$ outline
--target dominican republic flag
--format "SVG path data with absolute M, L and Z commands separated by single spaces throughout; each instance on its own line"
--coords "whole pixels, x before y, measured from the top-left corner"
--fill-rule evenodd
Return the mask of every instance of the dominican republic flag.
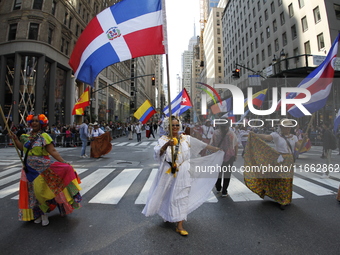
M 325 60 L 312 72 L 296 87 L 307 88 L 311 93 L 311 99 L 307 103 L 303 103 L 303 106 L 311 113 L 313 113 L 324 107 L 326 103 L 331 90 L 334 74 L 334 65 L 336 58 L 338 50 L 338 43 L 340 38 L 340 34 L 339 34 L 333 44 Z M 305 116 L 296 106 L 292 104 L 287 106 L 288 113 L 297 118 Z M 296 99 L 305 97 L 305 95 L 301 93 L 287 93 L 287 98 L 291 99 L 296 98 Z
M 123 0 L 104 10 L 91 20 L 79 38 L 72 53 L 69 63 L 75 74 L 75 78 L 92 86 L 98 74 L 105 68 L 115 63 L 142 56 L 163 54 L 166 53 L 165 40 L 165 8 L 162 8 L 162 0 Z
M 190 102 L 190 98 L 185 88 L 184 88 L 171 103 L 171 109 L 172 115 L 177 116 L 181 115 L 183 113 L 192 107 L 191 100 Z M 169 108 L 170 107 L 166 106 L 163 111 L 165 115 L 169 117 Z

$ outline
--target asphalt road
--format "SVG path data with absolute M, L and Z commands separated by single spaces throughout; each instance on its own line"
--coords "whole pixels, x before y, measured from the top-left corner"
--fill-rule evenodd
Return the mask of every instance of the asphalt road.
M 50 224 L 46 227 L 30 222 L 19 222 L 17 218 L 17 191 L 8 188 L 16 185 L 18 178 L 13 176 L 19 172 L 20 163 L 13 148 L 0 148 L 0 206 L 1 210 L 0 223 L 0 254 L 70 254 L 74 255 L 83 254 L 299 254 L 340 254 L 340 247 L 338 243 L 340 224 L 338 218 L 340 211 L 340 205 L 335 198 L 340 177 L 340 173 L 331 173 L 331 179 L 320 179 L 320 173 L 296 173 L 294 181 L 295 198 L 290 206 L 285 210 L 280 210 L 278 205 L 269 198 L 261 199 L 247 190 L 243 184 L 241 173 L 234 173 L 229 189 L 230 197 L 224 198 L 214 194 L 211 199 L 189 215 L 184 225 L 189 233 L 189 237 L 183 237 L 176 233 L 174 224 L 164 222 L 159 216 L 145 217 L 141 212 L 144 206 L 145 195 L 144 186 L 148 184 L 149 176 L 158 165 L 153 159 L 153 149 L 156 139 L 146 139 L 144 135 L 141 143 L 136 143 L 136 136 L 132 142 L 125 137 L 113 140 L 113 150 L 101 159 L 79 159 L 80 148 L 57 148 L 61 155 L 79 171 L 84 191 L 82 204 L 82 208 L 65 217 L 60 217 L 56 209 L 50 215 Z M 299 158 L 295 164 L 302 166 L 327 162 L 320 158 L 322 148 L 314 146 L 310 151 Z M 340 164 L 339 152 L 333 152 L 333 164 Z M 239 156 L 235 165 L 240 167 L 244 161 Z

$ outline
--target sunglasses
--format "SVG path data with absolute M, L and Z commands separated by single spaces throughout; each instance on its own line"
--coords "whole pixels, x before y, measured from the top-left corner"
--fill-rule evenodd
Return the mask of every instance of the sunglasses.
M 177 124 L 172 124 L 172 127 L 179 127 L 181 125 Z

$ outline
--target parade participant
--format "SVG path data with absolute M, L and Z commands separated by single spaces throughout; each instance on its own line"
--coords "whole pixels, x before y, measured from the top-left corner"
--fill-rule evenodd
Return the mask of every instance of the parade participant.
M 244 163 L 245 169 L 253 169 L 253 171 L 244 171 L 244 180 L 247 187 L 262 198 L 265 196 L 269 197 L 280 204 L 280 209 L 285 209 L 285 206 L 290 204 L 292 200 L 292 195 L 294 168 L 292 166 L 294 163 L 294 151 L 298 138 L 290 132 L 293 125 L 292 121 L 288 119 L 284 119 L 280 121 L 280 132 L 273 132 L 269 135 L 250 132 L 248 139 L 244 157 Z M 271 148 L 264 140 L 274 142 L 276 148 Z M 253 166 L 261 166 L 261 171 L 255 171 Z M 262 171 L 264 167 L 268 167 L 266 171 Z M 280 170 L 274 172 L 273 168 Z
M 141 142 L 141 134 L 142 124 L 140 123 L 136 123 L 135 128 L 135 129 L 137 136 L 137 142 Z
M 48 125 L 48 118 L 43 114 L 38 115 L 29 115 L 26 120 L 32 129 L 29 134 L 24 134 L 18 139 L 13 133 L 11 137 L 14 141 L 18 149 L 23 150 L 25 154 L 24 167 L 21 172 L 21 176 L 19 190 L 19 220 L 26 221 L 34 220 L 35 223 L 42 223 L 42 226 L 47 226 L 49 223 L 47 213 L 58 207 L 62 216 L 70 213 L 75 209 L 80 207 L 81 196 L 79 192 L 81 188 L 79 185 L 80 181 L 75 171 L 60 155 L 54 147 L 52 138 L 42 129 Z M 50 159 L 49 154 L 58 161 L 54 162 Z
M 99 127 L 97 122 L 96 121 L 93 125 L 93 129 L 92 129 L 90 137 L 91 137 L 91 146 L 90 157 L 93 158 L 98 158 L 110 152 L 112 148 L 111 140 L 112 140 L 110 132 L 105 132 L 100 128 Z
M 181 129 L 181 122 L 173 116 L 171 124 L 168 117 L 163 120 L 163 127 L 168 134 L 172 127 L 172 139 L 168 136 L 163 136 L 159 138 L 158 143 L 154 149 L 154 158 L 159 161 L 160 165 L 157 175 L 150 189 L 147 201 L 142 213 L 148 216 L 158 214 L 166 221 L 177 223 L 176 232 L 183 236 L 189 235 L 183 227 L 183 221 L 187 219 L 187 215 L 206 201 L 216 181 L 218 175 L 217 171 L 206 178 L 194 175 L 193 170 L 196 166 L 206 166 L 220 164 L 222 161 L 224 152 L 220 151 L 205 157 L 197 157 L 199 152 L 205 148 L 215 152 L 220 149 L 206 144 L 193 137 L 178 133 Z
M 328 166 L 331 164 L 331 160 L 332 150 L 335 150 L 337 147 L 336 143 L 336 138 L 332 133 L 332 132 L 329 127 L 329 125 L 328 123 L 324 123 L 323 122 L 322 127 L 324 130 L 322 138 L 323 140 L 323 144 L 324 154 L 327 160 L 327 164 Z M 321 177 L 324 178 L 328 178 L 330 173 L 330 172 L 327 166 L 327 168 L 326 170 Z
M 217 147 L 221 149 L 225 152 L 222 165 L 221 164 L 221 169 L 227 169 L 227 171 L 220 172 L 219 176 L 215 185 L 217 191 L 219 194 L 222 190 L 222 197 L 228 197 L 228 187 L 230 182 L 231 172 L 231 168 L 234 162 L 237 158 L 238 146 L 238 142 L 236 134 L 231 130 L 230 126 L 230 122 L 222 125 L 218 125 L 218 129 L 214 131 L 210 144 L 212 146 Z M 223 187 L 222 184 L 222 177 L 223 179 Z
M 81 138 L 82 144 L 81 154 L 80 157 L 83 158 L 88 158 L 88 156 L 86 154 L 86 148 L 89 137 L 88 132 L 88 120 L 86 119 L 84 119 L 84 122 L 80 125 L 79 130 L 80 140 Z

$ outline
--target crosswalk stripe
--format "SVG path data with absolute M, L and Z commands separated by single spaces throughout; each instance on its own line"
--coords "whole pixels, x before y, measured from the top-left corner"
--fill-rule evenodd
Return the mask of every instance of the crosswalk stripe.
M 21 172 L 17 173 L 13 175 L 6 177 L 0 180 L 0 186 L 4 185 L 10 182 L 20 179 L 20 177 L 21 173 L 19 173 Z
M 334 194 L 334 192 L 330 190 L 316 184 L 310 182 L 298 177 L 295 177 L 293 180 L 293 184 L 313 194 L 318 196 L 329 195 Z
M 92 188 L 96 185 L 107 176 L 115 170 L 115 168 L 109 169 L 110 168 L 106 168 L 104 169 L 99 169 L 82 179 L 81 180 L 81 188 L 82 188 L 81 192 L 80 192 L 82 196 L 86 193 Z
M 143 188 L 138 197 L 135 201 L 135 204 L 146 204 L 148 193 L 150 189 L 154 179 L 156 176 L 158 169 L 154 168 L 156 169 L 152 169 L 152 170 Z
M 2 198 L 14 193 L 18 191 L 19 191 L 19 183 L 14 183 L 16 184 L 13 184 L 5 188 L 0 190 L 0 198 Z M 17 197 L 16 199 L 18 199 Z
M 0 177 L 8 175 L 13 173 L 19 170 L 21 170 L 21 168 L 17 167 L 13 167 L 15 168 L 11 168 L 0 173 Z
M 114 146 L 123 146 L 128 144 L 130 142 L 122 142 L 124 143 L 119 143 Z
M 149 145 L 150 142 L 141 142 L 139 146 L 145 146 Z
M 117 204 L 124 195 L 132 183 L 142 170 L 141 168 L 132 168 L 130 169 L 126 169 L 124 170 L 115 178 L 102 190 L 94 197 L 88 202 L 90 203 L 94 203 L 113 204 Z
M 105 187 L 92 198 L 89 203 L 117 204 L 121 199 L 143 169 L 144 168 L 126 168 L 120 173 Z M 334 195 L 334 189 L 339 189 L 339 181 L 332 179 L 321 179 L 319 176 L 315 175 L 314 176 L 310 176 L 306 179 L 295 176 L 293 180 L 293 188 L 298 187 L 308 192 L 317 196 Z M 0 172 L 0 187 L 9 184 L 7 187 L 0 189 L 0 198 L 3 198 L 18 191 L 19 189 L 19 181 L 21 173 L 21 167 L 14 167 Z M 240 180 L 233 174 L 230 181 L 229 196 L 234 202 L 249 201 L 263 200 L 258 195 L 252 192 L 246 187 L 241 178 Z M 113 172 L 116 168 L 100 168 L 83 178 L 81 178 L 81 194 L 84 195 L 90 190 L 99 184 L 104 179 Z M 137 204 L 145 204 L 146 202 L 149 190 L 156 175 L 158 170 L 154 167 L 151 171 L 142 189 L 134 203 Z M 206 202 L 213 203 L 219 202 L 218 201 L 213 191 Z M 88 168 L 76 168 L 75 168 L 79 176 L 89 170 Z M 295 192 L 293 192 L 293 199 L 303 198 L 305 197 Z M 18 199 L 18 195 L 15 196 L 10 199 Z M 16 181 L 14 184 L 10 183 Z M 325 187 L 321 185 L 326 185 Z
M 259 196 L 248 189 L 246 185 L 235 177 L 236 176 L 231 175 L 230 184 L 230 188 L 228 191 L 228 193 L 232 200 L 236 202 L 245 201 L 251 201 L 262 200 Z
M 136 142 L 134 142 L 127 145 L 128 146 L 135 146 L 139 143 Z

